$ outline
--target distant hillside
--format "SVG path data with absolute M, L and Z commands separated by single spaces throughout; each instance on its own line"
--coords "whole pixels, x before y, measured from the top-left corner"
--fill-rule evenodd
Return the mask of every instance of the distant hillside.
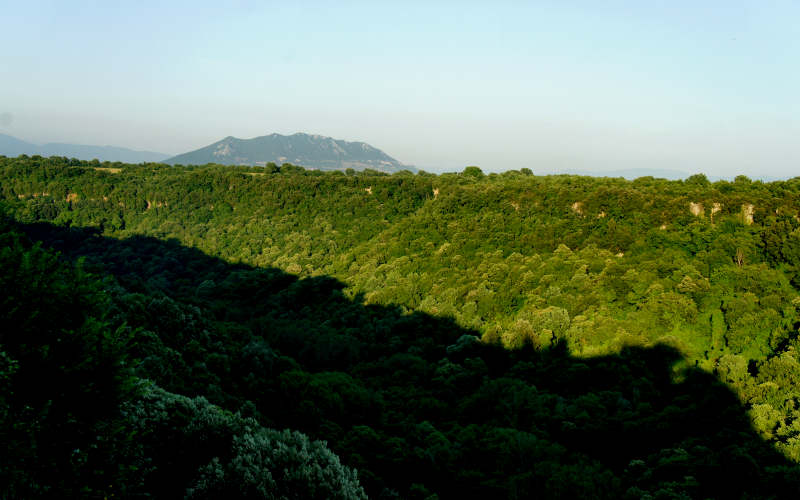
M 86 160 L 97 159 L 101 161 L 122 162 L 127 163 L 160 162 L 167 158 L 168 154 L 146 151 L 138 151 L 120 147 L 70 144 L 64 143 L 49 143 L 41 145 L 26 142 L 8 135 L 0 134 L 0 155 L 15 157 L 21 155 L 61 156 Z
M 264 165 L 270 161 L 277 164 L 290 163 L 313 169 L 328 170 L 352 168 L 356 170 L 373 169 L 388 172 L 395 172 L 406 169 L 417 170 L 412 167 L 403 164 L 380 150 L 362 142 L 349 142 L 318 135 L 298 133 L 288 136 L 275 134 L 249 139 L 241 139 L 230 136 L 203 148 L 173 157 L 164 162 L 171 164 L 202 164 L 215 163 L 229 165 Z
M 21 154 L 39 154 L 32 152 L 40 147 L 29 143 L 8 135 L 0 134 L 0 154 L 10 157 L 15 157 Z
M 552 173 L 557 174 L 569 174 L 596 177 L 609 177 L 614 178 L 621 177 L 630 180 L 646 177 L 662 178 L 672 180 L 681 180 L 686 179 L 693 174 L 686 171 L 663 169 L 637 168 L 630 169 L 610 170 L 596 170 L 562 169 L 549 172 L 536 171 L 537 174 L 544 175 Z M 753 180 L 760 180 L 764 182 L 770 182 L 787 179 L 787 177 L 778 177 L 766 175 L 755 174 L 751 176 Z M 721 180 L 727 180 L 732 181 L 736 176 L 736 174 L 730 174 L 725 176 L 713 175 L 707 175 L 708 180 L 713 182 Z

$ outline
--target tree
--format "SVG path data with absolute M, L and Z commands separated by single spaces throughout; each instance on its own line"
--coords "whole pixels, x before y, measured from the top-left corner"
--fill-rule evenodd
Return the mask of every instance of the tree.
M 475 166 L 467 166 L 462 173 L 463 176 L 480 179 L 486 176 L 479 167 Z
M 141 491 L 157 497 L 172 498 L 182 495 L 195 499 L 230 498 L 277 499 L 292 498 L 358 500 L 366 498 L 355 471 L 341 464 L 338 457 L 328 449 L 324 442 L 311 440 L 304 434 L 287 430 L 282 431 L 261 427 L 255 420 L 227 412 L 212 404 L 202 397 L 190 398 L 170 393 L 151 384 L 146 385 L 140 398 L 126 405 L 125 411 L 133 430 L 139 435 L 141 462 L 150 464 L 141 474 Z
M 687 178 L 685 182 L 688 184 L 693 185 L 700 187 L 706 187 L 710 185 L 709 181 L 705 174 L 699 173 L 701 174 L 694 174 Z

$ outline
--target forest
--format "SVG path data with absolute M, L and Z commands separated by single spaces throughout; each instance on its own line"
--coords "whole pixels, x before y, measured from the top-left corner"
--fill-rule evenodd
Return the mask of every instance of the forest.
M 800 489 L 800 178 L 768 183 L 747 179 L 711 182 L 701 173 L 682 180 L 539 176 L 527 169 L 487 175 L 474 165 L 452 174 L 319 171 L 288 164 L 254 167 L 103 163 L 24 155 L 0 160 L 0 435 L 7 449 L 0 457 L 1 498 L 377 498 L 381 499 L 530 498 L 675 499 L 698 498 L 798 498 Z

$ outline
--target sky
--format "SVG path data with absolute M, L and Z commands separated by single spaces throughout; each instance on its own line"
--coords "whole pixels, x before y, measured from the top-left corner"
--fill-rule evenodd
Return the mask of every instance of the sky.
M 470 164 L 488 172 L 527 167 L 535 172 L 651 169 L 702 172 L 710 176 L 792 177 L 800 174 L 800 1 L 658 1 L 312 2 L 216 2 L 0 1 L 0 132 L 32 142 L 63 142 L 117 146 L 176 154 L 202 147 L 229 135 L 246 138 L 276 133 L 308 132 L 371 144 L 403 162 L 431 171 L 459 170 Z

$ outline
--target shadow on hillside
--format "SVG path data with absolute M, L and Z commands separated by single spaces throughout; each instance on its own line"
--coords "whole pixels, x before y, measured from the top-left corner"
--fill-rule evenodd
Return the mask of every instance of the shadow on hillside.
M 479 343 L 473 333 L 446 319 L 419 313 L 405 314 L 397 307 L 367 306 L 342 294 L 343 284 L 327 276 L 299 280 L 277 269 L 261 269 L 226 262 L 175 242 L 139 236 L 121 240 L 105 237 L 92 230 L 33 223 L 20 229 L 72 259 L 86 257 L 86 267 L 113 275 L 121 287 L 114 292 L 115 314 L 138 331 L 130 347 L 138 361 L 139 374 L 176 393 L 204 395 L 217 404 L 257 417 L 267 426 L 295 428 L 327 442 L 346 463 L 359 468 L 362 481 L 371 497 L 420 497 L 435 493 L 442 498 L 506 497 L 677 498 L 724 498 L 797 496 L 799 469 L 757 436 L 736 396 L 709 373 L 690 368 L 676 379 L 673 368 L 682 355 L 667 346 L 625 349 L 619 355 L 587 359 L 572 358 L 563 343 L 539 353 L 531 348 L 513 352 Z

